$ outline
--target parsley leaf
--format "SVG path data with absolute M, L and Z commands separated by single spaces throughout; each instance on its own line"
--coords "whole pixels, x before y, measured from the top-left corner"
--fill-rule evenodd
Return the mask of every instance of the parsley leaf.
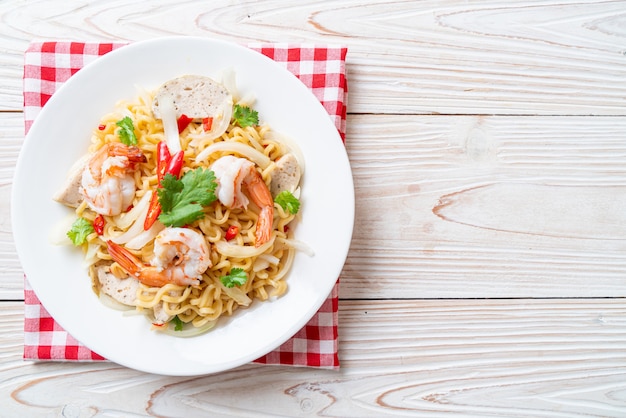
M 175 325 L 174 330 L 177 331 L 182 331 L 184 328 L 184 323 L 178 316 L 174 316 L 172 319 L 172 321 L 174 324 Z
M 296 214 L 298 211 L 300 206 L 300 202 L 290 191 L 284 190 L 276 196 L 275 201 L 277 203 L 286 211 L 292 214 Z
M 233 268 L 228 275 L 220 277 L 221 282 L 225 287 L 230 288 L 234 287 L 235 285 L 240 286 L 246 283 L 248 277 L 245 271 L 241 268 Z
M 93 225 L 91 222 L 84 218 L 80 217 L 72 224 L 71 229 L 67 233 L 67 235 L 75 246 L 79 246 L 87 242 L 87 238 L 90 234 L 95 232 Z
M 116 125 L 121 128 L 117 131 L 121 142 L 127 146 L 136 145 L 137 143 L 137 138 L 134 132 L 134 127 L 132 119 L 128 115 L 122 119 L 116 122 Z
M 233 111 L 233 117 L 238 125 L 243 128 L 250 126 L 258 125 L 259 121 L 258 116 L 258 111 L 253 110 L 246 106 L 241 106 L 235 103 Z
M 203 207 L 208 206 L 217 199 L 214 193 L 217 185 L 213 171 L 199 167 L 194 170 L 188 171 L 183 175 L 181 179 L 177 179 L 174 175 L 167 173 L 161 182 L 161 188 L 157 189 L 158 196 L 161 207 L 161 213 L 158 218 L 160 222 L 167 226 L 180 227 L 191 223 L 203 217 L 204 215 Z

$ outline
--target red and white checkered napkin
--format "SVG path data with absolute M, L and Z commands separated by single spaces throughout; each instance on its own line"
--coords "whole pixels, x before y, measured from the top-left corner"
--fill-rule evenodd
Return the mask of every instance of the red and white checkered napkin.
M 345 59 L 347 51 L 346 47 L 293 44 L 253 44 L 247 46 L 283 65 L 303 82 L 323 104 L 336 126 L 343 140 L 345 140 L 347 87 L 345 75 Z M 124 45 L 108 43 L 50 42 L 31 43 L 25 54 L 24 81 L 24 110 L 26 133 L 31 126 L 38 113 L 55 91 L 78 70 L 98 57 Z M 272 352 L 256 360 L 257 363 L 317 367 L 335 369 L 340 366 L 337 352 L 338 302 L 338 281 L 324 304 L 311 320 L 288 341 Z M 25 327 L 24 358 L 40 360 L 69 360 L 82 361 L 105 360 L 103 357 L 84 346 L 60 327 L 44 308 L 25 277 Z

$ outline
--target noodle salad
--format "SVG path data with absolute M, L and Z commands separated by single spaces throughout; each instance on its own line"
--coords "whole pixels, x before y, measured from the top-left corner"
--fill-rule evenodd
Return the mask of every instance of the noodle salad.
M 74 164 L 62 189 L 54 196 L 55 200 L 74 209 L 67 236 L 74 245 L 82 249 L 94 290 L 102 302 L 112 307 L 146 314 L 154 329 L 180 336 L 198 335 L 214 327 L 220 317 L 252 304 L 254 300 L 266 301 L 284 294 L 287 289 L 286 276 L 292 265 L 296 250 L 311 251 L 305 245 L 293 239 L 294 221 L 298 219 L 303 160 L 296 148 L 260 122 L 251 98 L 239 98 L 233 82 L 226 78 L 223 84 L 205 76 L 187 75 L 166 82 L 154 92 L 142 92 L 136 100 L 119 102 L 112 113 L 104 116 L 93 133 L 88 154 Z

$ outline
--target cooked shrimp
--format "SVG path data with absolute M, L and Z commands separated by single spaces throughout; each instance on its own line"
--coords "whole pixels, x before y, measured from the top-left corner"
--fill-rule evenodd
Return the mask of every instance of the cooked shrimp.
M 81 182 L 80 192 L 90 208 L 99 214 L 112 216 L 117 215 L 130 206 L 135 194 L 135 183 L 131 173 L 136 163 L 145 162 L 146 158 L 139 148 L 118 143 L 107 143 L 93 155 L 83 170 Z
M 216 194 L 220 202 L 230 208 L 242 208 L 246 209 L 249 202 L 248 198 L 243 192 L 244 188 L 252 201 L 261 209 L 258 219 L 255 234 L 255 248 L 265 244 L 271 237 L 274 213 L 274 203 L 270 191 L 252 162 L 244 158 L 239 158 L 232 156 L 224 156 L 215 161 L 211 168 L 216 177 L 218 185 Z
M 110 256 L 129 274 L 135 277 L 142 283 L 148 286 L 161 287 L 169 283 L 180 285 L 197 285 L 203 273 L 212 265 L 208 246 L 203 234 L 188 228 L 166 228 L 155 238 L 154 247 L 154 255 L 149 264 L 145 264 L 127 249 L 109 240 L 107 245 Z

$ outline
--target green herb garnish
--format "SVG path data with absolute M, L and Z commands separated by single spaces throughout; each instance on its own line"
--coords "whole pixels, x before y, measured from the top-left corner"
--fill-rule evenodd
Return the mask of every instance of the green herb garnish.
M 231 288 L 235 286 L 235 285 L 240 286 L 246 283 L 248 277 L 245 271 L 241 268 L 233 268 L 228 275 L 220 277 L 222 284 L 226 287 Z
M 277 195 L 274 201 L 280 205 L 283 209 L 291 214 L 296 214 L 298 211 L 300 206 L 300 202 L 290 191 L 284 190 Z
M 160 222 L 167 226 L 176 227 L 182 227 L 202 218 L 204 214 L 203 208 L 209 205 L 216 200 L 215 191 L 217 185 L 213 171 L 201 168 L 198 168 L 194 170 L 188 171 L 179 179 L 171 174 L 166 174 L 161 183 L 161 187 L 157 189 L 159 200 L 161 207 L 161 213 L 158 218 Z
M 249 107 L 236 104 L 235 103 L 233 111 L 233 117 L 236 124 L 243 128 L 250 126 L 255 126 L 259 124 L 258 112 L 249 108 Z
M 75 246 L 79 246 L 87 242 L 87 237 L 91 234 L 95 232 L 93 225 L 91 222 L 84 218 L 80 217 L 72 224 L 71 229 L 67 233 L 67 235 Z
M 128 146 L 137 145 L 137 138 L 134 131 L 134 127 L 132 119 L 128 115 L 122 119 L 116 122 L 116 125 L 121 128 L 118 131 L 118 135 L 122 143 Z

